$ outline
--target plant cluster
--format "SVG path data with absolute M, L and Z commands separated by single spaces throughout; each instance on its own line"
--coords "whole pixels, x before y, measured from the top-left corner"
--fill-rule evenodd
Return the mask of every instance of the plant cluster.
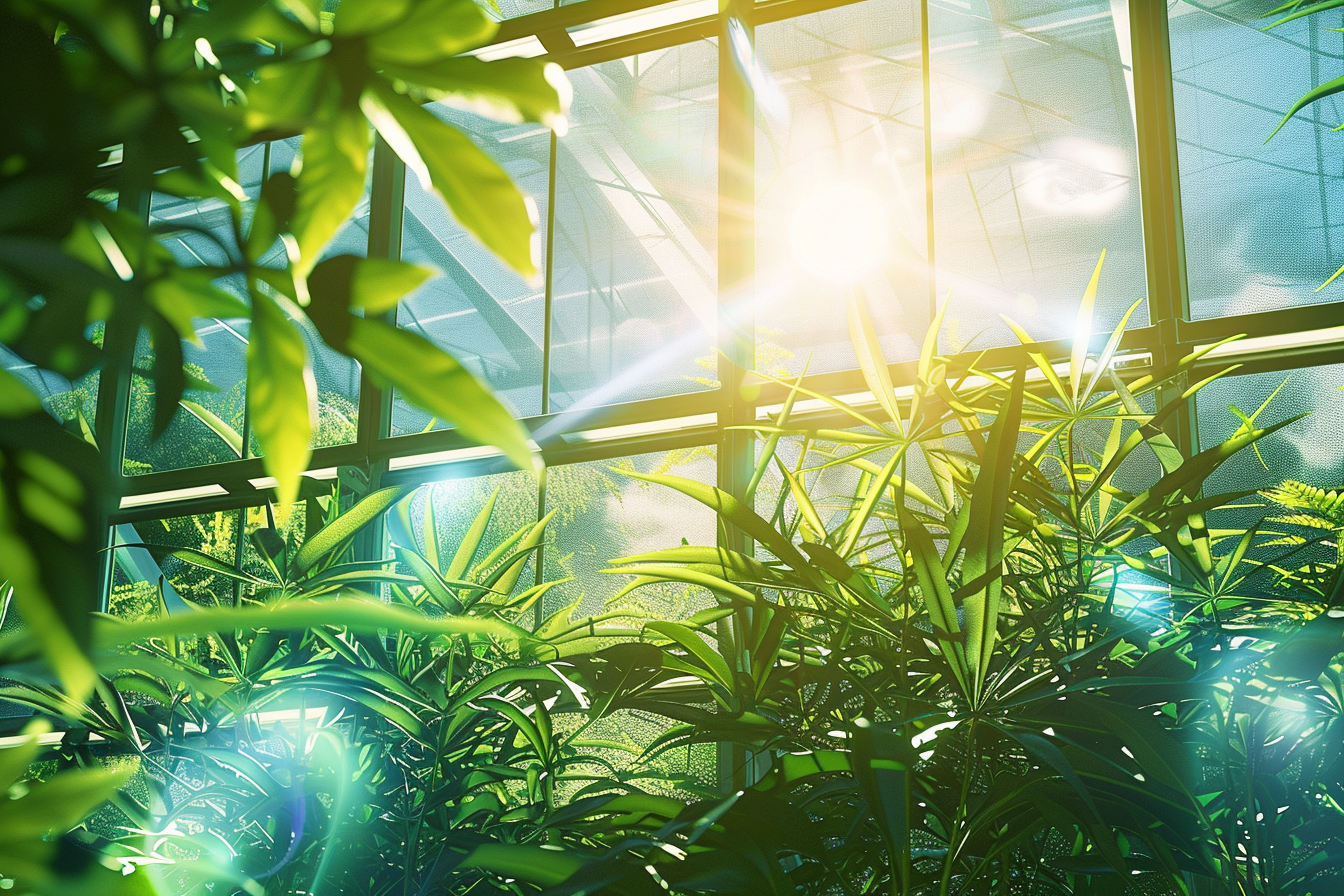
M 1326 894 L 1344 876 L 1344 589 L 1339 495 L 1290 482 L 1264 493 L 1207 494 L 1206 483 L 1223 462 L 1277 430 L 1248 415 L 1225 442 L 1185 455 L 1167 431 L 1207 380 L 1189 382 L 1207 348 L 1165 369 L 1127 373 L 1115 364 L 1128 313 L 1094 356 L 1083 341 L 1058 365 L 1025 332 L 1016 369 L 952 363 L 929 330 L 913 384 L 893 384 L 861 296 L 850 300 L 850 329 L 873 406 L 854 406 L 779 377 L 790 398 L 758 435 L 759 463 L 744 495 L 665 472 L 615 471 L 685 494 L 715 513 L 725 538 L 611 560 L 626 587 L 599 613 L 553 604 L 560 586 L 537 560 L 555 515 L 501 534 L 496 497 L 482 499 L 458 538 L 425 493 L 396 488 L 307 498 L 303 515 L 290 511 L 314 435 L 304 326 L 414 401 L 531 467 L 519 424 L 450 357 L 382 318 L 426 273 L 399 262 L 322 253 L 365 189 L 374 131 L 468 228 L 522 273 L 532 272 L 528 206 L 493 162 L 419 103 L 438 98 L 561 129 L 568 95 L 557 69 L 522 59 L 487 64 L 461 54 L 490 40 L 496 27 L 471 0 L 273 0 L 217 4 L 115 0 L 5 0 L 0 65 L 13 85 L 0 152 L 0 342 L 38 367 L 82 382 L 61 427 L 15 375 L 0 374 L 0 596 L 27 626 L 0 636 L 1 695 L 69 728 L 55 745 L 39 722 L 0 756 L 0 886 L 18 893 L 239 893 L 782 894 Z M 280 487 L 274 505 L 135 548 L 178 570 L 184 607 L 169 607 L 166 580 L 122 582 L 116 616 L 91 613 L 107 472 L 85 405 L 106 376 L 138 376 L 157 433 L 208 386 L 181 357 L 200 317 L 248 319 L 248 422 Z M 146 221 L 153 193 L 219 202 L 229 210 L 223 266 L 182 267 Z M 255 197 L 239 189 L 234 163 L 239 146 L 302 133 L 303 168 L 269 177 Z M 827 429 L 798 424 L 798 399 L 823 401 L 839 422 Z M 631 719 L 656 720 L 660 734 L 638 745 L 605 733 Z M 630 597 L 689 593 L 676 617 Z M 1262 523 L 1242 525 L 1249 502 L 1264 498 L 1281 508 Z M 722 781 L 694 774 L 690 761 L 715 750 Z M 1101 264 L 1081 301 L 1081 330 L 1089 333 Z M 140 331 L 150 336 L 149 367 L 133 367 Z M 1341 3 L 1284 6 L 1291 18 Z M 1324 85 L 1297 108 L 1343 87 Z
M 1344 671 L 1338 661 L 1344 618 L 1335 563 L 1308 581 L 1293 564 L 1316 529 L 1301 514 L 1333 511 L 1332 496 L 1289 483 L 1270 493 L 1299 512 L 1243 529 L 1208 524 L 1255 494 L 1205 494 L 1202 484 L 1224 461 L 1278 429 L 1247 415 L 1229 440 L 1184 458 L 1163 429 L 1183 403 L 1155 401 L 1194 370 L 1195 354 L 1168 370 L 1125 379 L 1113 364 L 1124 322 L 1095 357 L 1081 349 L 1057 369 L 1023 335 L 1028 368 L 953 371 L 929 334 L 913 391 L 886 380 L 862 302 L 854 300 L 850 324 L 877 406 L 869 411 L 793 386 L 780 417 L 759 429 L 763 450 L 747 500 L 672 473 L 622 471 L 695 498 L 756 544 L 753 553 L 686 544 L 612 562 L 627 587 L 598 615 L 546 604 L 558 583 L 527 572 L 553 518 L 499 533 L 494 496 L 483 499 L 460 539 L 443 539 L 442 508 L 420 490 L 382 489 L 342 510 L 338 498 L 318 500 L 308 527 L 249 526 L 255 564 L 241 570 L 202 550 L 146 545 L 141 549 L 240 587 L 244 605 L 97 625 L 93 655 L 103 681 L 94 699 L 76 703 L 34 671 L 3 694 L 73 721 L 102 743 L 63 746 L 63 762 L 97 767 L 109 755 L 136 759 L 138 769 L 94 845 L 104 861 L 134 868 L 163 892 L 201 893 L 208 884 L 252 892 L 752 893 L 1210 893 L 1329 893 L 1344 857 Z M 679 618 L 657 618 L 624 595 L 669 586 L 696 590 L 704 608 Z M 637 748 L 601 735 L 602 725 L 630 715 L 661 720 L 662 734 Z M 800 397 L 824 399 L 846 423 L 834 429 L 800 429 L 789 422 Z M 719 752 L 723 783 L 679 771 L 695 749 Z M 359 559 L 351 547 L 375 523 L 386 527 L 388 559 Z M 187 635 L 209 642 L 208 658 L 186 646 Z

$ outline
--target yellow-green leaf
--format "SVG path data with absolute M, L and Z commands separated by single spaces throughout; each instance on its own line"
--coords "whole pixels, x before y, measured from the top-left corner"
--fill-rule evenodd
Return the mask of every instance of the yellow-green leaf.
M 297 495 L 300 474 L 306 469 L 310 454 L 310 442 L 315 414 L 315 387 L 304 341 L 298 329 L 274 300 L 259 291 L 253 291 L 253 317 L 247 354 L 248 378 L 247 402 L 250 426 L 259 439 L 267 473 L 277 480 L 277 495 L 282 506 L 290 504 Z

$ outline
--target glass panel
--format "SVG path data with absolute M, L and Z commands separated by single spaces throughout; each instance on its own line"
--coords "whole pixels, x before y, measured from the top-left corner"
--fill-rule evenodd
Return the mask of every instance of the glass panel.
M 675 547 L 684 539 L 692 545 L 715 545 L 716 517 L 707 507 L 671 489 L 622 475 L 621 470 L 669 473 L 711 484 L 716 481 L 715 447 L 703 447 L 553 467 L 548 470 L 546 491 L 547 511 L 556 510 L 545 554 L 545 573 L 551 579 L 575 578 L 548 594 L 548 612 L 582 599 L 575 612 L 580 616 L 598 613 L 627 583 L 623 578 L 602 573 L 613 559 Z M 641 588 L 623 601 L 623 607 L 643 606 L 656 618 L 679 618 L 704 607 L 702 595 L 688 602 L 687 589 L 665 584 Z
M 846 299 L 852 284 L 864 292 L 887 359 L 894 361 L 915 356 L 928 322 L 925 194 L 918 5 L 894 0 L 872 0 L 758 28 L 755 42 L 766 86 L 757 88 L 756 189 L 757 367 L 769 372 L 823 372 L 856 368 L 847 322 Z
M 631 610 L 642 620 L 683 618 L 712 605 L 712 598 L 698 589 L 666 583 L 645 586 L 613 603 L 613 599 L 630 579 L 603 573 L 612 559 L 676 547 L 684 540 L 693 545 L 714 545 L 717 534 L 716 516 L 707 507 L 671 489 L 622 475 L 619 471 L 662 472 L 714 484 L 717 467 L 713 445 L 668 452 L 554 467 L 547 470 L 546 509 L 556 511 L 544 557 L 546 577 L 554 580 L 575 577 L 549 592 L 546 609 L 549 613 L 577 602 L 572 616 L 579 618 L 617 609 Z M 631 760 L 667 729 L 667 719 L 635 711 L 620 711 L 595 722 L 584 737 L 623 744 L 628 751 L 600 750 L 600 755 L 623 772 L 640 771 L 650 776 L 638 785 L 667 795 L 714 785 L 716 776 L 715 746 L 700 745 L 668 751 L 655 762 L 636 765 Z
M 717 47 L 705 41 L 634 56 L 568 72 L 575 91 L 568 136 L 559 142 L 553 299 L 554 324 L 551 360 L 552 411 L 697 391 L 715 387 L 717 183 Z
M 123 472 L 127 475 L 186 468 L 237 459 L 240 455 L 246 392 L 246 351 L 249 322 L 244 319 L 215 319 L 195 321 L 200 345 L 182 344 L 187 371 L 217 388 L 218 392 L 188 391 L 163 435 L 153 440 L 154 384 L 150 377 L 132 376 Z M 160 239 L 181 265 L 230 265 L 237 252 L 230 209 L 218 199 L 184 200 L 155 193 L 150 208 L 150 225 L 160 229 Z M 249 215 L 258 198 L 266 161 L 264 144 L 242 149 L 238 157 L 239 182 L 249 198 L 244 206 Z M 134 364 L 137 370 L 151 370 L 155 353 L 146 334 L 142 333 L 137 345 Z M 240 276 L 232 276 L 219 282 L 220 287 L 246 299 L 246 288 Z
M 1339 432 L 1344 431 L 1344 403 L 1338 390 L 1344 387 L 1344 364 L 1288 371 L 1227 377 L 1215 381 L 1197 392 L 1198 433 L 1201 448 L 1208 448 L 1229 438 L 1242 423 L 1230 406 L 1250 416 L 1281 386 L 1285 385 L 1256 419 L 1257 426 L 1270 425 L 1306 411 L 1309 415 L 1257 443 L 1264 463 L 1249 448 L 1231 457 L 1209 481 L 1206 491 L 1219 492 L 1266 487 L 1290 478 L 1328 489 L 1344 487 L 1339 466 Z
M 542 282 L 530 285 L 455 222 L 440 198 L 422 189 L 416 177 L 406 179 L 403 224 L 403 259 L 441 272 L 401 303 L 397 324 L 431 339 L 485 381 L 520 416 L 536 415 L 542 411 L 541 393 L 545 302 Z M 543 242 L 549 172 L 550 130 L 533 124 L 508 125 L 436 104 L 429 107 L 438 117 L 468 133 L 537 202 Z M 393 405 L 391 433 L 397 435 L 447 426 L 398 398 Z
M 227 605 L 233 602 L 234 583 L 228 578 L 174 558 L 156 556 L 142 545 L 154 545 L 198 551 L 229 565 L 235 563 L 238 516 L 237 510 L 211 513 L 113 526 L 114 562 L 112 588 L 108 603 L 108 613 L 126 619 L 144 618 L 158 613 L 160 581 L 164 606 L 171 613 L 187 609 L 187 604 L 203 606 Z
M 1338 17 L 1311 16 L 1262 32 L 1272 18 L 1262 18 L 1273 5 L 1220 1 L 1191 3 L 1182 1 L 1170 5 L 1169 22 L 1178 137 L 1181 193 L 1192 318 L 1210 318 L 1341 299 L 1343 283 L 1315 293 L 1340 264 L 1344 218 L 1336 211 L 1344 196 L 1332 130 L 1344 114 L 1344 100 L 1336 95 L 1294 116 L 1274 138 L 1265 142 L 1284 114 L 1303 93 L 1337 75 L 1343 58 L 1337 33 Z
M 1268 426 L 1302 413 L 1310 414 L 1256 443 L 1259 454 L 1247 447 L 1231 458 L 1206 482 L 1206 494 L 1271 488 L 1289 480 L 1328 490 L 1344 489 L 1339 462 L 1339 432 L 1344 429 L 1344 404 L 1337 390 L 1344 388 L 1344 364 L 1222 378 L 1198 391 L 1196 401 L 1200 448 L 1209 448 L 1231 437 L 1242 424 L 1236 411 L 1255 416 L 1257 426 Z M 1240 507 L 1211 514 L 1210 528 L 1248 527 L 1264 518 L 1289 516 L 1300 510 L 1261 496 L 1251 496 Z M 1299 552 L 1285 568 L 1296 568 L 1308 562 L 1336 562 L 1334 542 Z M 1284 532 L 1299 536 L 1321 536 L 1329 533 L 1292 524 L 1265 522 L 1259 542 L 1270 538 L 1269 532 Z M 1280 556 L 1288 549 L 1274 544 L 1252 553 L 1252 558 L 1263 561 Z M 1256 587 L 1267 589 L 1273 581 L 1271 574 L 1256 575 Z
M 52 371 L 39 368 L 20 357 L 5 346 L 0 345 L 0 368 L 20 379 L 39 397 L 46 412 L 75 432 L 81 433 L 85 425 L 90 431 L 94 428 L 99 384 L 99 372 L 94 370 L 72 381 Z M 103 324 L 99 322 L 92 330 L 91 342 L 101 345 Z
M 936 242 L 939 296 L 952 295 L 943 345 L 951 350 L 1017 342 L 998 315 L 1006 313 L 1037 339 L 1069 337 L 1076 331 L 1076 310 L 1101 252 L 1107 252 L 1092 330 L 1109 331 L 1146 288 L 1132 99 L 1126 65 L 1130 54 L 1127 16 L 1116 22 L 1111 13 L 1124 2 L 1060 0 L 1005 4 L 974 2 L 931 6 L 932 102 Z M 1147 324 L 1142 306 L 1129 321 L 1133 327 Z

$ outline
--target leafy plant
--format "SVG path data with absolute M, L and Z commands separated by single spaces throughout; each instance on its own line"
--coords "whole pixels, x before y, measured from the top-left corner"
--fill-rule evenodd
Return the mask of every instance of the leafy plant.
M 121 0 L 5 2 L 0 52 L 8 82 L 36 85 L 7 97 L 0 191 L 7 212 L 0 234 L 0 341 L 35 366 L 74 379 L 95 368 L 130 371 L 136 336 L 143 327 L 152 339 L 153 367 L 136 373 L 153 381 L 153 433 L 162 434 L 189 390 L 204 386 L 184 365 L 180 340 L 196 340 L 196 318 L 248 318 L 248 420 L 285 505 L 292 500 L 309 456 L 313 384 L 301 327 L 314 326 L 329 346 L 358 360 L 366 371 L 476 439 L 497 443 L 516 464 L 531 468 L 525 434 L 509 413 L 462 366 L 428 342 L 378 319 L 429 273 L 400 261 L 321 253 L 363 194 L 374 130 L 483 243 L 526 276 L 534 274 L 530 208 L 504 172 L 468 139 L 420 106 L 428 98 L 468 104 L 510 120 L 530 120 L 563 129 L 570 91 L 557 66 L 517 59 L 488 63 L 461 54 L 490 41 L 498 26 L 471 0 L 420 3 L 343 2 L 334 15 L 315 2 L 252 0 L 215 11 L 191 1 L 149 5 Z M 72 694 L 87 694 L 92 684 L 89 667 L 78 659 L 96 588 L 71 586 L 56 577 L 93 574 L 93 545 L 69 519 L 97 520 L 108 490 L 86 446 L 69 445 L 23 382 L 6 372 L 1 378 L 5 468 L 44 466 L 42 497 L 20 478 L 5 482 L 3 576 L 12 582 L 25 617 L 48 645 Z M 216 201 L 229 209 L 229 233 L 211 236 L 229 261 L 225 265 L 183 267 L 143 215 L 151 194 Z M 238 186 L 235 153 L 248 143 L 302 133 L 304 166 L 272 175 L 255 197 Z
M 1057 369 L 1020 330 L 1025 365 L 1006 374 L 974 368 L 954 374 L 936 351 L 936 325 L 925 343 L 913 392 L 900 393 L 888 379 L 862 303 L 850 309 L 854 343 L 877 408 L 871 412 L 795 386 L 794 395 L 823 400 L 851 421 L 850 430 L 808 430 L 790 426 L 792 398 L 764 435 L 754 507 L 718 489 L 672 476 L 645 476 L 699 500 L 757 543 L 756 558 L 715 547 L 684 546 L 615 561 L 635 589 L 659 580 L 692 583 L 713 592 L 720 607 L 686 623 L 646 621 L 642 641 L 655 648 L 604 702 L 663 715 L 672 726 L 649 753 L 693 741 L 734 744 L 738 792 L 729 798 L 622 814 L 622 797 L 604 794 L 575 804 L 609 852 L 548 892 L 673 892 L 1122 893 L 1136 875 L 1159 887 L 1206 892 L 1316 892 L 1333 874 L 1344 818 L 1327 798 L 1341 751 L 1329 738 L 1340 647 L 1335 616 L 1310 592 L 1267 603 L 1249 581 L 1263 566 L 1247 557 L 1277 543 L 1273 534 L 1208 529 L 1206 516 L 1247 496 L 1204 494 L 1203 483 L 1227 458 L 1293 421 L 1258 428 L 1251 417 L 1227 442 L 1185 457 L 1161 428 L 1202 383 L 1183 385 L 1200 352 L 1165 370 L 1126 380 L 1113 367 L 1124 320 L 1093 359 L 1082 345 Z M 1307 695 L 1313 721 L 1283 737 L 1280 708 Z M 1305 813 L 1266 823 L 1273 800 Z M 1079 312 L 1087 326 L 1101 268 L 1100 263 Z M 772 467 L 778 473 L 777 497 L 759 491 Z M 850 484 L 844 496 L 827 491 L 836 480 Z

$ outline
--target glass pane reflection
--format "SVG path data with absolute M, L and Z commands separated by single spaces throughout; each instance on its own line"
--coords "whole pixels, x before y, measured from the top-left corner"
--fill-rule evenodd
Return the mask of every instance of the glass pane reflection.
M 1344 259 L 1344 217 L 1336 210 L 1344 197 L 1344 177 L 1336 161 L 1338 137 L 1330 132 L 1344 114 L 1344 98 L 1330 97 L 1297 114 L 1272 140 L 1265 141 L 1288 109 L 1308 90 L 1337 76 L 1343 56 L 1338 35 L 1328 31 L 1340 21 L 1314 15 L 1262 32 L 1272 18 L 1262 18 L 1274 4 L 1220 2 L 1182 3 L 1171 4 L 1169 22 L 1179 150 L 1181 194 L 1192 318 L 1210 318 L 1342 299 L 1344 282 L 1316 292 Z
M 717 47 L 704 41 L 599 64 L 567 73 L 575 89 L 568 136 L 560 141 L 557 161 L 555 259 L 553 287 L 552 410 L 564 410 L 580 402 L 594 406 L 714 388 L 716 332 L 717 136 Z
M 940 296 L 952 295 L 943 345 L 951 350 L 1017 342 L 998 315 L 1006 313 L 1037 339 L 1068 337 L 1076 331 L 1076 310 L 1102 250 L 1107 251 L 1092 330 L 1110 331 L 1130 304 L 1146 294 L 1134 116 L 1128 73 L 1129 35 L 1124 3 L 1044 0 L 1027 4 L 952 4 L 931 6 L 932 103 L 936 245 Z M 1129 325 L 1146 325 L 1146 311 L 1140 306 Z

